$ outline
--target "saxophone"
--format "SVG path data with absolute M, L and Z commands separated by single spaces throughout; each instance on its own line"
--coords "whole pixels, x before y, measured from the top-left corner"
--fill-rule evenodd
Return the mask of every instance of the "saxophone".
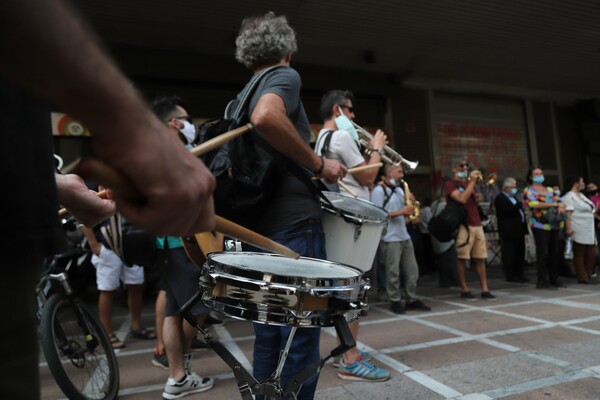
M 414 209 L 414 214 L 408 216 L 409 221 L 414 224 L 420 224 L 420 202 L 415 200 L 414 202 L 412 199 L 412 195 L 407 182 L 403 179 L 403 186 L 405 194 L 405 202 L 407 206 L 412 206 Z

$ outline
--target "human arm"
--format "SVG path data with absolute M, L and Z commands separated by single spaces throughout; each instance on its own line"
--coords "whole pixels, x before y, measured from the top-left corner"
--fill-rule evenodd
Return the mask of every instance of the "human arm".
M 109 217 L 116 212 L 116 207 L 115 202 L 111 199 L 103 199 L 99 197 L 96 192 L 89 190 L 82 178 L 74 174 L 63 175 L 55 174 L 55 179 L 57 187 L 58 199 L 59 203 L 65 207 L 75 218 L 88 227 L 92 227 Z
M 318 171 L 323 164 L 322 170 L 318 175 L 330 183 L 334 183 L 345 176 L 347 168 L 338 161 L 319 157 L 301 137 L 287 115 L 286 107 L 282 98 L 278 95 L 274 93 L 265 93 L 259 99 L 254 109 L 250 118 L 252 124 L 262 135 L 269 144 L 278 151 L 291 159 L 297 163 L 304 166 L 312 171 Z
M 132 199 L 116 191 L 114 198 L 120 211 L 135 225 L 154 233 L 187 234 L 211 229 L 215 226 L 212 198 L 215 182 L 209 170 L 177 141 L 173 139 L 167 128 L 150 110 L 132 85 L 105 54 L 81 21 L 61 1 L 7 0 L 0 3 L 0 52 L 5 55 L 0 66 L 0 74 L 52 103 L 55 108 L 73 115 L 84 123 L 93 134 L 93 145 L 97 158 L 127 178 L 141 196 Z M 82 162 L 79 172 L 84 178 L 103 184 L 103 177 L 98 174 L 98 163 L 92 159 Z
M 380 152 L 388 142 L 387 137 L 383 131 L 377 130 L 370 143 L 370 147 L 372 150 L 370 156 L 365 156 L 365 161 L 357 165 L 353 165 L 350 167 L 356 167 L 366 165 L 373 165 L 382 162 L 382 156 Z M 372 168 L 352 173 L 353 177 L 363 186 L 369 187 L 373 185 L 378 176 L 379 168 Z
M 454 200 L 461 204 L 466 204 L 469 199 L 473 194 L 476 182 L 476 179 L 470 179 L 463 192 L 456 188 L 450 193 L 450 197 Z M 472 171 L 471 174 L 472 174 L 477 171 Z

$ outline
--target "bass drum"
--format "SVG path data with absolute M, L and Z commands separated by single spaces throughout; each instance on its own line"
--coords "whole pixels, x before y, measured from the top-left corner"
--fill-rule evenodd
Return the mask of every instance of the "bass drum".
M 296 259 L 268 253 L 236 252 L 208 253 L 207 262 L 203 265 L 200 283 L 203 303 L 211 309 L 234 318 L 248 320 L 260 323 L 301 327 L 317 327 L 334 326 L 334 317 L 342 315 L 349 321 L 355 320 L 367 310 L 366 295 L 369 286 L 362 278 L 362 271 L 353 267 L 333 262 L 304 257 Z

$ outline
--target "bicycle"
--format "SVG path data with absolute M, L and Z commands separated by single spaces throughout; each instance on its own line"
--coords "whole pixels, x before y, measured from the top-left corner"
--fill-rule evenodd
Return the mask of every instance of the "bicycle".
M 36 286 L 38 305 L 39 334 L 42 348 L 49 368 L 56 382 L 65 395 L 72 400 L 112 400 L 117 397 L 119 386 L 119 371 L 117 359 L 109 339 L 97 317 L 78 298 L 68 280 L 68 272 L 87 251 L 78 245 L 65 252 L 46 259 L 44 270 Z M 75 224 L 71 221 L 63 221 L 63 225 Z

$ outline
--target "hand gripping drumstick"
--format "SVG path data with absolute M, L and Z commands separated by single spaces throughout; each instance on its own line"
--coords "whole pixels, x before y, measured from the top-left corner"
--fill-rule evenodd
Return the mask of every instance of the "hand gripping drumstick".
M 249 123 L 245 125 L 224 133 L 201 144 L 191 149 L 190 152 L 197 157 L 215 149 L 221 146 L 227 142 L 249 131 L 254 127 Z M 118 185 L 127 186 L 132 186 L 126 182 L 121 178 L 114 177 L 117 181 Z M 59 210 L 59 217 L 64 217 L 70 213 L 64 208 L 63 208 Z M 106 192 L 103 191 L 98 192 L 98 196 L 104 199 L 106 198 Z

